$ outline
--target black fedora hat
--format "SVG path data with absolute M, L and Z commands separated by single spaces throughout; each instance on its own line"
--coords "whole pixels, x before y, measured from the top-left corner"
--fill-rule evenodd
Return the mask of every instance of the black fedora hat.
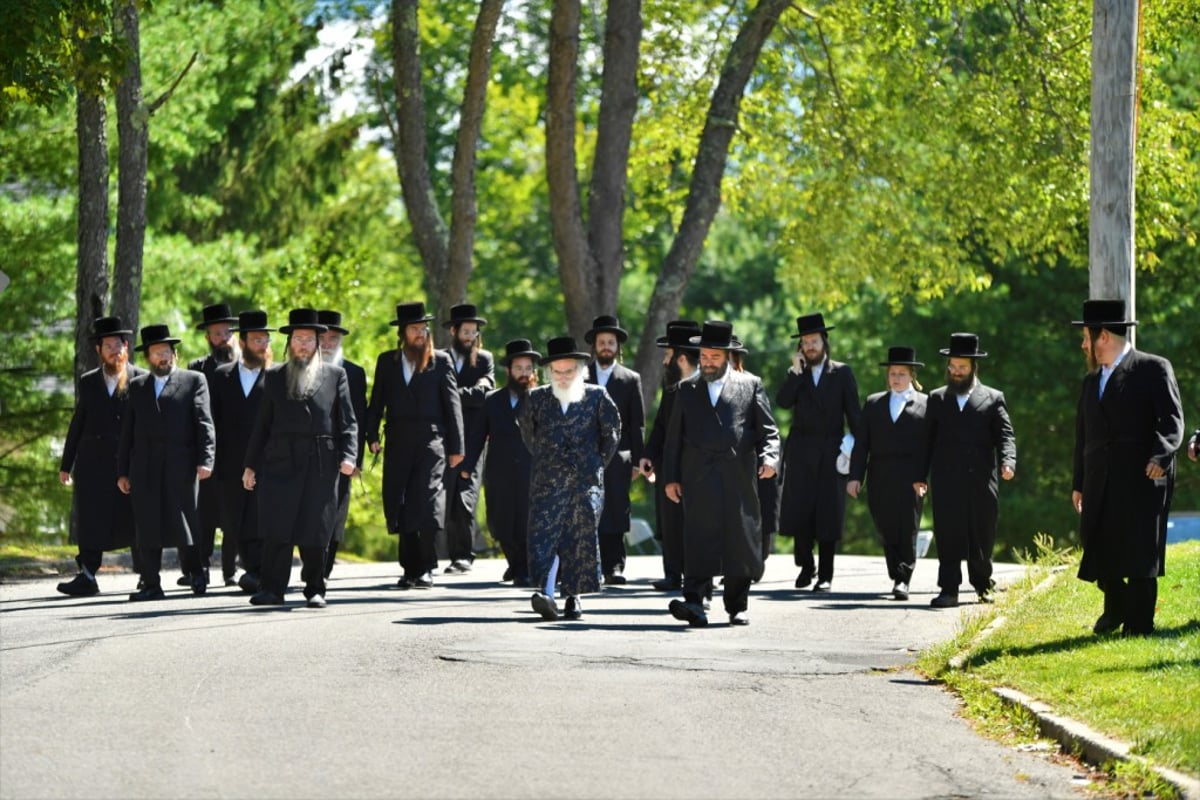
M 693 336 L 700 335 L 701 327 L 698 322 L 691 320 L 674 320 L 669 322 L 666 327 L 666 335 L 657 338 L 656 346 L 660 348 L 693 348 L 688 340 Z
M 732 324 L 728 322 L 719 320 L 706 320 L 703 324 L 700 335 L 689 337 L 689 342 L 692 347 L 698 348 L 724 350 L 735 350 L 742 347 L 741 342 L 732 335 Z
M 470 304 L 459 304 L 452 307 L 450 311 L 450 319 L 443 323 L 443 327 L 448 328 L 456 326 L 466 322 L 472 322 L 481 327 L 487 324 L 487 320 L 478 316 L 477 306 Z
M 317 321 L 325 326 L 329 329 L 345 335 L 351 332 L 342 325 L 342 314 L 334 310 L 322 309 L 317 311 Z
M 601 315 L 595 317 L 591 328 L 586 332 L 584 337 L 586 343 L 592 344 L 596 334 L 606 332 L 614 334 L 620 343 L 624 343 L 628 338 L 628 333 L 624 329 L 620 327 L 617 317 L 612 315 Z
M 1126 319 L 1126 301 L 1121 299 L 1105 299 L 1101 300 L 1086 300 L 1083 305 L 1083 319 L 1070 322 L 1073 327 L 1094 327 L 1120 329 L 1138 325 L 1136 321 Z
M 542 355 L 537 351 L 533 350 L 531 341 L 527 339 L 514 339 L 506 343 L 505 348 L 505 355 L 503 356 L 502 363 L 505 368 L 510 367 L 513 360 L 519 357 L 529 357 L 537 364 Z
M 106 337 L 113 336 L 132 336 L 133 330 L 124 328 L 121 318 L 115 316 L 98 318 L 93 321 L 92 328 L 89 338 L 93 340 L 99 340 Z
M 239 313 L 237 323 L 235 330 L 240 333 L 257 332 L 271 332 L 276 329 L 268 327 L 268 316 L 266 312 L 261 310 L 247 310 Z
M 797 317 L 796 322 L 798 333 L 790 337 L 793 339 L 798 339 L 810 333 L 825 332 L 832 330 L 837 326 L 826 326 L 822 314 L 818 312 Z
M 547 355 L 539 359 L 539 364 L 544 365 L 554 361 L 564 359 L 587 360 L 591 359 L 591 354 L 577 350 L 574 338 L 569 336 L 551 338 L 547 344 Z
M 280 327 L 278 331 L 290 335 L 294 330 L 306 329 L 313 330 L 319 333 L 327 330 L 326 326 L 319 321 L 317 311 L 311 308 L 300 308 L 289 311 L 288 324 Z
M 169 327 L 165 324 L 153 324 L 141 328 L 140 334 L 141 342 L 134 350 L 146 352 L 150 346 L 161 343 L 178 344 L 181 340 L 170 335 Z
M 920 362 L 916 360 L 915 349 L 908 346 L 893 346 L 888 348 L 887 360 L 883 362 L 879 362 L 881 366 L 902 365 L 917 367 L 921 367 L 925 366 L 924 362 Z
M 978 337 L 975 333 L 963 332 L 951 333 L 950 347 L 938 350 L 941 355 L 953 358 L 966 358 L 973 359 L 986 358 L 989 354 L 978 350 Z
M 414 324 L 424 322 L 428 322 L 434 319 L 433 315 L 427 315 L 425 312 L 425 307 L 423 302 L 413 302 L 397 304 L 396 309 L 396 319 L 390 322 L 390 325 L 397 326 L 402 328 L 410 324 Z
M 238 322 L 238 318 L 233 315 L 230 306 L 226 304 L 215 304 L 213 305 L 205 306 L 202 311 L 202 321 L 196 325 L 196 330 L 203 330 L 212 324 L 221 323 L 233 323 Z

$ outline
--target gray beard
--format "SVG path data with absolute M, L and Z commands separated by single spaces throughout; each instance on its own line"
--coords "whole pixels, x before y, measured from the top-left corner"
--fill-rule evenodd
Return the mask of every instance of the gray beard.
M 293 356 L 288 359 L 286 367 L 288 398 L 294 400 L 304 400 L 309 398 L 316 392 L 323 361 L 315 356 L 305 361 Z
M 338 366 L 342 366 L 344 361 L 344 356 L 343 349 L 340 345 L 334 352 L 328 353 L 323 350 L 321 352 L 322 360 L 326 363 L 332 364 Z
M 586 373 L 581 368 L 572 383 L 565 389 L 561 389 L 556 382 L 551 382 L 552 391 L 557 400 L 562 404 L 567 404 L 579 402 L 583 399 L 585 392 L 585 383 Z

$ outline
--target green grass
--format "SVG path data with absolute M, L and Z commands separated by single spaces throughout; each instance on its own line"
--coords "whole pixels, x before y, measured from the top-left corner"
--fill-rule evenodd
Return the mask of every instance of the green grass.
M 1200 541 L 1170 546 L 1167 556 L 1167 576 L 1160 579 L 1155 636 L 1145 638 L 1097 637 L 1090 631 L 1102 608 L 1102 595 L 1094 585 L 1075 579 L 1075 559 L 1043 547 L 1043 556 L 1025 581 L 1007 591 L 992 612 L 968 617 L 956 639 L 925 652 L 918 665 L 927 675 L 944 680 L 962 696 L 970 714 L 987 728 L 991 718 L 1004 716 L 979 697 L 995 686 L 1011 687 L 1049 704 L 1057 713 L 1072 717 L 1099 731 L 1131 744 L 1135 754 L 1194 775 L 1200 774 Z M 984 638 L 976 636 L 998 614 L 1006 621 Z M 1020 719 L 1000 722 L 1015 737 L 1022 738 Z M 961 672 L 946 665 L 952 656 L 965 653 Z M 1052 572 L 1047 562 L 1070 561 L 1061 571 Z M 1036 592 L 1032 587 L 1045 578 L 1050 585 Z M 1126 781 L 1138 770 L 1123 766 Z
M 6 541 L 0 545 L 0 578 L 6 577 L 43 574 L 48 570 L 60 569 L 64 567 L 74 570 L 74 559 L 78 551 L 74 545 L 47 545 L 18 541 L 14 542 Z

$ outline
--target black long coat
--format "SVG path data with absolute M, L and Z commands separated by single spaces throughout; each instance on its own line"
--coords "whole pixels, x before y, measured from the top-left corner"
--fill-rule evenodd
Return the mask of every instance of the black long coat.
M 874 525 L 887 542 L 904 534 L 915 534 L 919 527 L 924 500 L 913 490 L 913 483 L 924 481 L 928 455 L 928 425 L 926 418 L 928 395 L 914 390 L 896 420 L 892 421 L 890 409 L 890 390 L 870 395 L 864 406 L 851 457 L 849 479 L 864 482 L 868 504 Z
M 1175 454 L 1184 441 L 1184 421 L 1179 389 L 1170 362 L 1158 356 L 1131 350 L 1123 357 L 1107 381 L 1103 397 L 1099 397 L 1099 369 L 1084 378 L 1077 410 L 1073 489 L 1083 494 L 1080 533 L 1083 550 L 1078 576 L 1089 581 L 1121 578 L 1148 578 L 1163 575 L 1167 519 L 1175 477 Z M 1164 477 L 1151 481 L 1144 472 L 1151 460 L 1165 470 Z
M 778 431 L 760 378 L 729 368 L 716 407 L 711 402 L 705 380 L 683 381 L 677 391 L 667 434 L 660 481 L 682 484 L 685 521 L 685 575 L 692 576 L 758 577 L 763 572 L 763 543 L 757 471 L 762 464 L 778 469 L 780 450 Z
M 265 370 L 260 370 L 247 396 L 243 390 L 238 363 L 222 364 L 209 379 L 212 409 L 217 438 L 216 469 L 211 479 L 220 489 L 221 528 L 227 538 L 236 543 L 258 539 L 257 493 L 245 491 L 242 481 L 246 449 L 256 421 L 261 403 Z
M 408 384 L 404 382 L 402 360 L 397 350 L 389 350 L 378 356 L 367 414 L 366 440 L 370 443 L 379 442 L 381 421 L 385 439 L 383 478 L 384 507 L 389 533 L 439 530 L 444 526 L 446 507 L 445 474 L 446 455 L 463 453 L 465 441 L 460 400 L 453 363 L 443 351 L 435 351 L 426 369 L 414 374 Z
M 203 374 L 176 367 L 170 374 L 158 399 L 154 395 L 154 376 L 149 371 L 130 381 L 128 407 L 123 421 L 118 456 L 118 474 L 129 478 L 136 531 L 136 543 L 139 548 L 175 547 L 196 544 L 200 529 L 197 509 L 198 467 L 213 468 L 215 459 L 215 438 L 207 382 Z
M 225 515 L 222 505 L 226 493 L 214 471 L 214 477 L 199 483 L 199 487 L 197 505 L 200 523 L 205 528 L 211 530 L 221 526 L 224 531 L 223 523 Z M 212 402 L 214 379 L 218 369 L 231 363 L 236 366 L 237 362 L 218 362 L 210 352 L 205 356 L 188 361 L 187 370 L 203 373 L 208 383 L 210 402 Z M 217 424 L 214 414 L 214 425 Z
M 137 376 L 146 372 L 130 363 L 126 367 L 125 393 L 109 395 L 101 367 L 84 373 L 80 380 L 75 408 L 68 430 L 60 462 L 60 471 L 73 474 L 73 484 L 71 540 L 82 550 L 111 550 L 131 546 L 134 541 L 134 522 L 130 498 L 117 489 L 117 453 L 123 417 L 127 406 L 129 383 Z
M 456 379 L 460 398 L 464 435 L 469 440 L 473 428 L 478 425 L 488 393 L 495 389 L 495 377 L 494 360 L 491 352 L 481 349 L 476 354 L 476 363 L 472 366 L 465 358 L 461 370 L 456 371 Z M 463 466 L 451 469 L 447 464 L 445 476 L 449 502 L 459 503 L 469 514 L 474 515 L 478 502 L 482 472 L 477 469 L 480 464 L 486 462 L 486 451 L 476 459 L 470 469 L 471 478 L 462 480 L 460 473 L 468 469 Z M 453 351 L 446 351 L 453 361 Z
M 989 560 L 996 533 L 998 510 L 999 467 L 1006 466 L 1015 469 L 1017 455 L 1015 438 L 1003 393 L 977 382 L 961 412 L 955 395 L 944 386 L 932 391 L 927 402 L 930 466 L 929 470 L 935 531 L 940 559 L 950 550 L 950 555 L 966 557 L 965 544 L 974 543 L 985 550 L 976 556 Z
M 650 460 L 656 472 L 656 481 L 654 487 L 655 513 L 655 538 L 671 540 L 683 534 L 684 521 L 682 504 L 672 502 L 665 494 L 666 483 L 657 472 L 661 470 L 668 429 L 677 391 L 677 385 L 664 388 L 643 453 L 644 457 Z
M 512 406 L 510 389 L 503 387 L 487 395 L 476 422 L 469 430 L 466 457 L 460 466 L 462 470 L 477 472 L 486 447 L 486 459 L 482 472 L 483 487 L 487 497 L 487 522 L 491 534 L 502 547 L 507 555 L 512 553 L 514 542 L 525 542 L 528 524 L 531 465 L 531 456 L 522 439 L 518 418 L 525 399 Z M 523 573 L 527 566 L 520 563 L 519 567 Z
M 357 466 L 361 469 L 366 449 L 366 442 L 367 386 L 365 370 L 354 362 L 344 359 L 340 366 L 345 370 L 357 427 Z M 352 476 L 339 475 L 338 492 L 338 505 L 332 537 L 333 541 L 341 542 L 344 538 L 345 525 L 348 515 L 350 498 L 352 493 Z
M 621 421 L 621 435 L 617 453 L 605 469 L 605 502 L 599 528 L 600 534 L 623 534 L 630 529 L 630 494 L 633 467 L 643 456 L 645 433 L 645 413 L 640 374 L 616 362 L 605 387 L 618 410 Z M 597 385 L 596 368 L 593 362 L 589 367 L 585 382 Z
M 337 508 L 337 490 L 340 464 L 344 462 L 355 463 L 357 455 L 357 427 L 345 369 L 322 362 L 319 381 L 312 395 L 303 401 L 288 397 L 286 364 L 271 368 L 263 378 L 263 396 L 254 428 L 246 447 L 245 466 L 255 470 L 259 512 L 259 528 L 264 541 L 281 542 L 303 547 L 326 547 L 331 539 Z
M 798 374 L 788 370 L 784 383 L 775 395 L 778 407 L 793 409 L 791 426 L 784 445 L 779 534 L 827 542 L 836 541 L 842 538 L 846 503 L 845 485 L 847 478 L 836 471 L 836 463 L 844 433 L 857 430 L 861 412 L 856 380 L 849 365 L 827 359 L 818 384 L 814 387 L 810 370 L 806 369 Z

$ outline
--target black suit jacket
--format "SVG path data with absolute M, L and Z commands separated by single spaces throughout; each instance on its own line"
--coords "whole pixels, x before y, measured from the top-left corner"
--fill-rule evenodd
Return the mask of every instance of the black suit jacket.
M 849 479 L 865 482 L 868 504 L 877 528 L 882 532 L 902 527 L 916 531 L 923 502 L 915 493 L 912 484 L 924 481 L 927 461 L 928 427 L 926 419 L 928 395 L 914 390 L 894 422 L 891 417 L 890 404 L 891 391 L 870 394 L 864 406 L 851 457 Z
M 616 362 L 605 388 L 618 409 L 621 425 L 617 454 L 608 464 L 605 470 L 605 500 L 598 531 L 602 534 L 623 534 L 630 529 L 630 504 L 629 495 L 632 482 L 632 468 L 643 456 L 645 433 L 645 414 L 640 375 Z M 588 369 L 586 383 L 598 384 L 596 367 L 593 362 Z

